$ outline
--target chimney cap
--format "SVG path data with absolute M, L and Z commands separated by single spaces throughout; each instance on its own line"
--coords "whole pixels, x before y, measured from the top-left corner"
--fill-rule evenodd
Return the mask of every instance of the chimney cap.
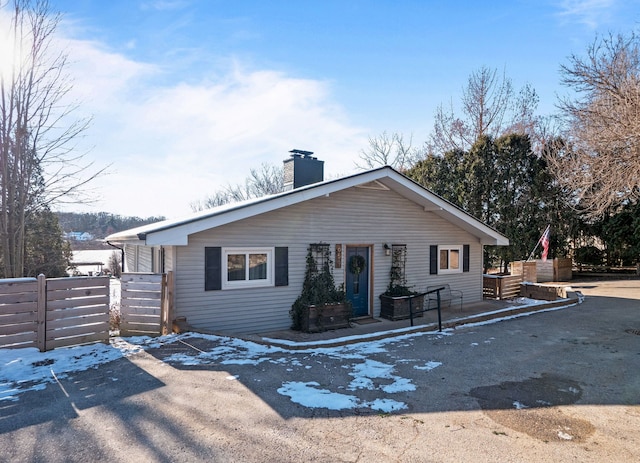
M 297 149 L 293 149 L 288 152 L 292 154 L 292 157 L 300 156 L 307 157 L 311 157 L 314 153 L 315 152 L 301 150 Z

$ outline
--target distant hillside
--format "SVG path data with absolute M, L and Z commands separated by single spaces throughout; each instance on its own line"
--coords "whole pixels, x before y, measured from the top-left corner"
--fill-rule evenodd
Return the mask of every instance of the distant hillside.
M 133 228 L 147 224 L 160 221 L 166 219 L 163 217 L 150 217 L 146 218 L 134 217 L 125 217 L 105 212 L 91 213 L 57 212 L 60 225 L 64 233 L 75 232 L 85 232 L 93 235 L 94 240 L 83 242 L 75 242 L 71 243 L 74 249 L 88 249 L 96 247 L 96 242 L 102 240 L 107 236 L 116 232 Z

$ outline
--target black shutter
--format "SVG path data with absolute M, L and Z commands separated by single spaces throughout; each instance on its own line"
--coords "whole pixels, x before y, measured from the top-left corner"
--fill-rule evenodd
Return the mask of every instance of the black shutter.
M 275 247 L 275 286 L 288 286 L 288 247 Z
M 214 290 L 221 290 L 222 284 L 222 277 L 221 273 L 222 269 L 221 258 L 221 247 L 205 247 L 205 291 Z
M 431 245 L 430 248 L 430 274 L 435 276 L 438 272 L 438 246 L 436 245 Z
M 469 265 L 470 259 L 470 245 L 466 244 L 467 245 L 463 245 L 463 272 L 469 272 L 469 268 L 470 264 Z

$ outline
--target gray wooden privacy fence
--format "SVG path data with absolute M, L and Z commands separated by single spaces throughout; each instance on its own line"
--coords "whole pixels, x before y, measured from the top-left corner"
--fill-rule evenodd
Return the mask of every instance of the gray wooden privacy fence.
M 163 274 L 137 273 L 125 273 L 121 275 L 120 332 L 120 336 L 145 335 L 157 335 L 170 333 L 171 327 L 171 319 L 173 292 L 173 271 Z
M 43 274 L 36 278 L 21 278 L 0 280 L 0 348 L 11 347 L 37 347 L 41 352 L 59 347 L 96 342 L 109 342 L 109 323 L 110 281 L 108 277 L 83 277 L 47 279 Z

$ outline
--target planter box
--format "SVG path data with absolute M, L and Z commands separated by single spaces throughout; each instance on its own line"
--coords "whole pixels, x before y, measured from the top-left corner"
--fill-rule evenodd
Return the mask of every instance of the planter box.
M 523 283 L 520 287 L 520 296 L 538 300 L 554 301 L 559 298 L 563 299 L 567 298 L 566 287 L 562 286 L 543 285 L 539 285 Z
M 396 320 L 407 319 L 410 317 L 409 308 L 409 300 L 410 296 L 400 296 L 396 297 L 383 295 L 380 295 L 381 305 L 381 311 L 380 316 L 390 320 Z M 414 313 L 414 317 L 421 317 L 423 308 L 424 296 L 420 296 L 418 297 L 414 297 L 411 303 L 413 311 L 421 311 L 418 313 Z
M 350 326 L 349 320 L 352 316 L 352 312 L 350 304 L 346 303 L 341 303 L 337 304 L 328 304 L 321 306 L 309 306 L 303 313 L 301 330 L 305 332 L 317 332 L 341 328 L 346 328 Z

